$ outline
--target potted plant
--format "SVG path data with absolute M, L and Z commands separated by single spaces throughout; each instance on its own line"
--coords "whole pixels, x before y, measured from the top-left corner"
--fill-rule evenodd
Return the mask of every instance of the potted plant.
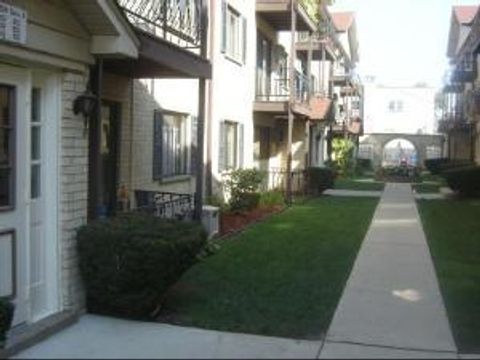
M 7 333 L 11 326 L 13 318 L 14 312 L 14 305 L 11 301 L 6 298 L 0 298 L 0 348 L 3 348 L 5 346 L 7 335 Z

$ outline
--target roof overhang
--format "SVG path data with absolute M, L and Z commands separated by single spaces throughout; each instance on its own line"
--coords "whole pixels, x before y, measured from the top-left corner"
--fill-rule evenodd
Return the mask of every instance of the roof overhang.
M 115 0 L 67 0 L 69 5 L 76 15 L 79 20 L 91 35 L 91 53 L 98 56 L 121 57 L 135 58 L 138 57 L 138 48 L 140 44 L 139 40 L 136 36 L 134 31 Z
M 105 66 L 109 71 L 134 78 L 211 78 L 212 72 L 211 62 L 190 51 L 174 45 L 167 41 L 149 34 L 140 30 L 136 30 L 136 35 L 140 41 L 140 46 L 138 59 L 109 59 L 105 60 Z

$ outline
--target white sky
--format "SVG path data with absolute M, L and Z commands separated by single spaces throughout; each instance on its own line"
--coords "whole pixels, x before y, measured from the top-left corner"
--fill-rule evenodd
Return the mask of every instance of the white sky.
M 355 11 L 356 15 L 360 50 L 360 62 L 357 69 L 360 75 L 372 75 L 377 77 L 378 82 L 391 85 L 398 84 L 414 84 L 422 81 L 435 86 L 440 86 L 443 74 L 447 67 L 446 52 L 451 13 L 451 6 L 456 5 L 472 5 L 479 4 L 480 0 L 337 0 L 331 11 Z

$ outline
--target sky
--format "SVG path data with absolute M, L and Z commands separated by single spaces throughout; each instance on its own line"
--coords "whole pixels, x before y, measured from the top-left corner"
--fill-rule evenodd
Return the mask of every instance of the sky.
M 378 82 L 387 85 L 411 85 L 422 82 L 434 86 L 441 86 L 442 78 L 448 64 L 446 56 L 448 36 L 452 5 L 475 5 L 480 4 L 480 0 L 336 0 L 330 11 L 354 11 L 356 14 L 360 52 L 360 62 L 357 68 L 358 72 L 361 76 L 371 75 L 376 77 Z

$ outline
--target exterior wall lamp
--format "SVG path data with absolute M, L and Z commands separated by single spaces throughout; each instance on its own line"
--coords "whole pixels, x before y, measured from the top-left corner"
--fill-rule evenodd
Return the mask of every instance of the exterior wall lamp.
M 77 97 L 74 101 L 73 107 L 73 111 L 75 115 L 82 114 L 86 118 L 90 117 L 95 109 L 97 102 L 97 97 L 89 89 L 82 94 Z

